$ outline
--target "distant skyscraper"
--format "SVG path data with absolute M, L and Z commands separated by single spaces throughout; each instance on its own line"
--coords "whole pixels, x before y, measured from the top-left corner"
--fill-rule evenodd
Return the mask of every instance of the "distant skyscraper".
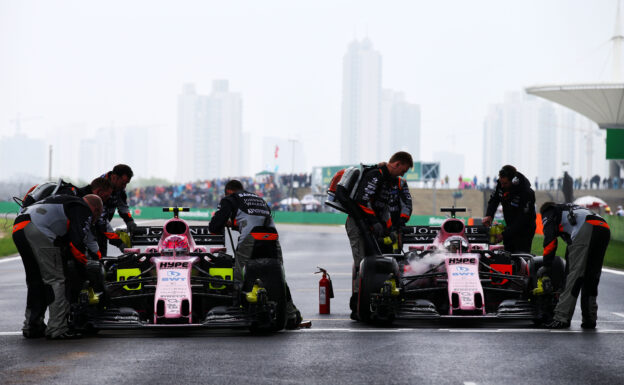
M 588 178 L 595 174 L 606 175 L 608 164 L 604 157 L 604 140 L 602 131 L 594 130 L 594 124 L 586 118 L 568 109 L 530 95 L 519 93 L 508 93 L 503 103 L 490 106 L 484 122 L 484 151 L 483 156 L 484 176 L 495 177 L 503 164 L 513 164 L 533 183 L 537 177 L 539 184 L 545 183 L 551 178 L 559 178 L 566 170 L 574 177 Z
M 403 93 L 385 89 L 383 91 L 381 114 L 381 124 L 379 144 L 379 154 L 377 159 L 386 160 L 394 153 L 398 151 L 406 151 L 410 153 L 415 161 L 420 161 L 420 106 L 406 102 Z
M 381 56 L 373 47 L 371 41 L 367 38 L 360 42 L 355 40 L 349 44 L 348 50 L 343 59 L 343 82 L 341 148 L 341 163 L 346 164 L 352 164 L 362 162 L 377 162 L 380 156 L 379 149 L 380 132 L 379 134 L 381 115 L 380 117 L 382 87 L 381 70 L 382 63 Z
M 7 180 L 15 180 L 26 176 L 41 179 L 47 178 L 48 154 L 47 148 L 43 140 L 31 138 L 21 133 L 18 133 L 12 136 L 0 139 L 0 179 Z
M 460 175 L 464 178 L 472 178 L 472 175 L 464 175 L 464 170 L 465 158 L 463 154 L 444 151 L 438 151 L 433 154 L 433 160 L 440 163 L 440 180 L 447 176 L 449 177 L 449 186 L 453 188 L 457 187 L 459 183 L 458 178 Z
M 181 182 L 205 179 L 242 176 L 242 149 L 243 145 L 242 140 L 242 100 L 240 94 L 229 92 L 227 80 L 214 80 L 212 93 L 208 96 L 196 94 L 194 85 L 190 84 L 184 85 L 182 93 L 178 98 L 178 149 L 177 180 Z

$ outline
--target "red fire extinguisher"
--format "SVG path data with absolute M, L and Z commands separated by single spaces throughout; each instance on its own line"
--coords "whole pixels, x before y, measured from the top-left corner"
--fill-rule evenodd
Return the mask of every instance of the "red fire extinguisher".
M 323 273 L 322 277 L 319 282 L 319 314 L 330 314 L 330 299 L 334 297 L 332 282 L 330 276 L 325 269 L 321 268 L 317 266 L 319 270 L 314 274 Z

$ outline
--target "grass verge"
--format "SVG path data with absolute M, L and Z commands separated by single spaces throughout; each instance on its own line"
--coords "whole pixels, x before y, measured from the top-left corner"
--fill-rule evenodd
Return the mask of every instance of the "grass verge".
M 605 258 L 603 266 L 614 268 L 624 269 L 624 242 L 611 240 L 606 251 Z M 542 255 L 543 253 L 543 236 L 538 236 L 536 235 L 533 240 L 531 254 Z M 565 256 L 566 243 L 559 237 L 558 242 L 557 255 L 562 257 Z
M 13 219 L 0 218 L 0 258 L 9 255 L 16 254 L 17 250 L 11 236 L 12 231 Z

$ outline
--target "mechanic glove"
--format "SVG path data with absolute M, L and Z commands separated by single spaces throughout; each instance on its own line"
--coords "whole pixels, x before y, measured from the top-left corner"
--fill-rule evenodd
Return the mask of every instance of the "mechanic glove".
M 132 244 L 130 235 L 128 232 L 121 230 L 117 230 L 116 233 L 119 237 L 120 241 L 123 242 L 123 245 L 128 248 L 132 247 Z
M 125 246 L 124 242 L 120 239 L 109 239 L 109 243 L 114 246 L 118 248 L 123 254 L 125 247 Z
M 544 276 L 550 276 L 551 274 L 551 267 L 545 266 L 543 266 L 538 269 L 536 274 L 537 278 L 540 278 Z
M 550 267 L 541 266 L 536 275 L 537 277 L 537 284 L 536 288 L 532 290 L 533 295 L 538 296 L 551 294 L 553 290 L 552 283 L 550 276 Z
M 137 228 L 138 227 L 134 221 L 130 221 L 126 223 L 127 229 L 129 234 L 136 232 Z
M 501 224 L 496 224 L 491 226 L 489 231 L 490 239 L 490 244 L 495 244 L 499 242 L 501 242 L 497 239 L 500 238 L 497 236 L 502 235 L 502 234 L 504 230 L 504 226 Z
M 373 235 L 374 234 L 376 238 L 382 238 L 384 235 L 385 231 L 384 227 L 381 223 L 377 222 L 372 226 Z

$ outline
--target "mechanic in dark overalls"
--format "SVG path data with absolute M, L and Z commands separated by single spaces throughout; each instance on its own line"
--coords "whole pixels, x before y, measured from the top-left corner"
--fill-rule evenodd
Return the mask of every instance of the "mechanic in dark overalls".
M 411 198 L 407 184 L 400 176 L 404 175 L 413 165 L 413 160 L 409 153 L 401 151 L 394 154 L 387 163 L 383 163 L 376 167 L 365 169 L 357 189 L 354 199 L 358 213 L 350 213 L 346 220 L 345 227 L 350 243 L 354 264 L 352 280 L 352 295 L 350 300 L 351 318 L 357 318 L 357 289 L 355 283 L 361 261 L 367 256 L 374 255 L 378 251 L 370 249 L 371 238 L 378 239 L 383 238 L 393 232 L 400 234 L 400 230 L 410 218 L 412 207 Z M 357 220 L 354 215 L 363 217 L 363 224 L 358 225 Z M 393 250 L 380 250 L 391 252 Z M 364 237 L 369 237 L 368 242 Z
M 492 193 L 488 202 L 485 216 L 482 220 L 483 226 L 490 226 L 499 204 L 501 204 L 506 227 L 502 234 L 497 235 L 497 242 L 503 241 L 505 250 L 514 253 L 530 253 L 536 227 L 535 194 L 528 179 L 511 165 L 505 165 L 499 172 L 499 178 L 495 189 Z
M 108 220 L 102 215 L 95 224 L 93 233 L 98 249 L 103 250 L 106 255 L 107 247 L 106 240 L 121 251 L 123 252 L 124 248 L 129 246 L 129 244 L 125 244 L 117 233 L 113 229 Z M 95 179 L 88 185 L 81 188 L 77 189 L 77 196 L 83 197 L 89 194 L 93 194 L 98 195 L 102 200 L 105 207 L 114 190 L 113 183 L 108 179 L 104 177 L 99 177 Z M 89 246 L 92 244 L 89 241 Z
M 237 245 L 234 272 L 234 279 L 243 281 L 242 271 L 251 258 L 256 240 L 251 232 L 254 227 L 263 226 L 275 229 L 275 224 L 271 215 L 271 211 L 265 200 L 253 193 L 245 191 L 241 182 L 237 180 L 229 180 L 225 186 L 225 196 L 221 201 L 209 224 L 209 232 L 216 234 L 223 234 L 225 227 L 230 226 L 238 230 L 240 234 Z M 286 310 L 288 320 L 286 328 L 297 327 L 301 321 L 300 313 L 294 304 L 287 283 L 285 282 L 287 295 Z M 283 267 L 283 259 L 279 241 L 275 238 L 277 249 L 277 257 Z
M 23 331 L 24 337 L 29 338 L 47 337 L 51 339 L 65 339 L 80 338 L 80 334 L 69 329 L 67 318 L 70 310 L 66 287 L 66 261 L 62 250 L 67 250 L 79 265 L 86 265 L 89 252 L 86 244 L 94 218 L 98 218 L 102 211 L 102 201 L 98 196 L 90 194 L 82 198 L 65 195 L 53 196 L 42 200 L 28 207 L 16 218 L 13 228 L 13 239 L 22 259 L 25 268 L 27 288 L 27 301 Z M 49 304 L 49 318 L 47 328 L 44 322 L 45 311 Z M 98 259 L 98 255 L 90 255 L 91 259 Z
M 610 228 L 604 219 L 586 208 L 569 204 L 557 204 L 553 202 L 545 202 L 540 209 L 542 217 L 544 236 L 544 249 L 543 254 L 544 266 L 537 274 L 549 276 L 557 248 L 557 237 L 561 236 L 567 244 L 566 253 L 566 269 L 567 275 L 565 288 L 559 297 L 552 322 L 544 325 L 548 328 L 557 329 L 568 328 L 575 309 L 577 298 L 581 293 L 582 329 L 594 329 L 596 325 L 598 307 L 597 302 L 598 288 L 604 257 L 610 238 Z
M 118 236 L 113 230 L 110 224 L 116 210 L 126 225 L 129 233 L 133 233 L 137 226 L 133 219 L 127 203 L 127 196 L 125 190 L 126 186 L 130 181 L 133 176 L 133 172 L 131 168 L 124 164 L 118 164 L 109 172 L 101 176 L 109 180 L 113 186 L 113 191 L 109 198 L 104 204 L 104 208 L 101 217 L 96 224 L 97 232 L 96 237 L 102 255 L 107 256 L 107 243 L 112 240 L 119 248 Z

